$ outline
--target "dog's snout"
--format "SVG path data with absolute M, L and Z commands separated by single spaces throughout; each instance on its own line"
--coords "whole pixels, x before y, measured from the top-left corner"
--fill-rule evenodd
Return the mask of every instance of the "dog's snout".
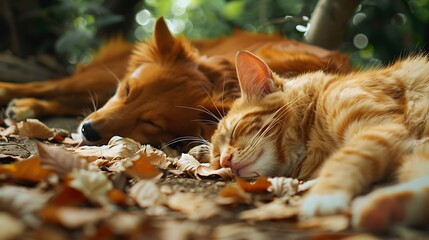
M 86 140 L 93 142 L 99 141 L 101 138 L 101 137 L 97 131 L 95 130 L 90 121 L 85 121 L 87 122 L 84 122 L 81 128 L 81 131 L 82 135 L 86 138 Z

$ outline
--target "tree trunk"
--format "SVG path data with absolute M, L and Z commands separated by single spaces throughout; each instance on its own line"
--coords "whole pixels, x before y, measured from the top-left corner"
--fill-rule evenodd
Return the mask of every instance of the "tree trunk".
M 347 30 L 348 21 L 354 13 L 361 0 L 319 0 L 312 15 L 310 22 L 310 27 L 306 35 L 306 41 L 311 44 L 328 49 L 337 49 L 340 45 Z

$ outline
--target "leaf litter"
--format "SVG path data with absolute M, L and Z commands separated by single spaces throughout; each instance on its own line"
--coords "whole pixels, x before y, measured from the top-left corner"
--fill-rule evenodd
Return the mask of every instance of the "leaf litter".
M 349 228 L 349 216 L 335 216 L 328 219 L 316 218 L 311 221 L 299 221 L 297 217 L 302 196 L 316 181 L 303 182 L 296 179 L 282 177 L 270 178 L 261 177 L 250 181 L 234 178 L 230 169 L 211 169 L 207 161 L 208 145 L 197 147 L 177 157 L 147 145 L 142 145 L 130 139 L 117 136 L 113 137 L 106 146 L 76 146 L 77 142 L 65 130 L 48 128 L 38 120 L 29 119 L 23 122 L 10 124 L 8 128 L 0 130 L 3 142 L 18 142 L 25 138 L 35 139 L 35 149 L 30 156 L 23 157 L 6 154 L 0 154 L 0 222 L 9 221 L 13 226 L 7 231 L 0 231 L 0 239 L 12 239 L 31 236 L 31 232 L 44 236 L 73 234 L 79 238 L 116 237 L 151 239 L 265 239 L 303 229 L 339 232 Z M 303 231 L 298 236 L 309 236 L 307 232 Z M 272 230 L 273 222 L 279 227 Z M 291 223 L 295 223 L 294 228 L 290 229 Z M 286 231 L 283 224 L 290 227 Z M 271 228 L 270 232 L 263 228 Z

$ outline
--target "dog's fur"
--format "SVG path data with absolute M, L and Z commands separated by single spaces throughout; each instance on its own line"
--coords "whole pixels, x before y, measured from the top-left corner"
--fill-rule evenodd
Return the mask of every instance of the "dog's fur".
M 79 68 L 71 77 L 39 83 L 16 84 L 0 83 L 0 103 L 5 104 L 11 100 L 6 112 L 9 117 L 14 117 L 19 120 L 30 117 L 65 115 L 78 115 L 91 106 L 91 94 L 100 105 L 107 101 L 105 105 L 85 118 L 78 130 L 87 144 L 103 144 L 114 135 L 129 137 L 141 142 L 156 145 L 186 136 L 203 137 L 208 140 L 214 129 L 214 125 L 204 124 L 210 121 L 215 121 L 227 112 L 232 101 L 239 93 L 233 58 L 238 50 L 247 50 L 259 55 L 277 74 L 290 76 L 321 69 L 330 72 L 345 72 L 349 70 L 348 57 L 341 53 L 325 50 L 299 42 L 288 40 L 278 35 L 253 34 L 236 30 L 231 36 L 213 40 L 189 41 L 182 37 L 174 38 L 161 17 L 156 23 L 153 39 L 132 46 L 119 40 L 112 41 L 105 46 L 91 64 Z M 116 88 L 116 94 L 108 100 Z M 126 63 L 129 56 L 128 66 Z

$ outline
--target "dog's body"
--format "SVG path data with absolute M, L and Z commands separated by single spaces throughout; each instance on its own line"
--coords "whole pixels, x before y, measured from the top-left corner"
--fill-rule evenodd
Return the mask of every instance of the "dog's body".
M 213 114 L 220 118 L 228 109 L 231 102 L 239 93 L 238 82 L 235 75 L 234 57 L 238 50 L 249 50 L 264 59 L 273 70 L 281 75 L 295 75 L 305 72 L 319 70 L 335 72 L 345 72 L 349 70 L 348 58 L 341 53 L 329 51 L 305 44 L 288 40 L 277 35 L 272 36 L 235 31 L 231 36 L 214 40 L 190 42 L 183 38 L 174 38 L 161 17 L 156 23 L 153 40 L 133 45 L 116 40 L 106 45 L 91 64 L 78 70 L 75 74 L 67 78 L 39 83 L 18 84 L 0 83 L 0 100 L 3 105 L 13 98 L 32 97 L 14 100 L 9 104 L 6 114 L 19 120 L 30 117 L 65 115 L 80 115 L 82 111 L 91 107 L 91 95 L 100 106 L 107 101 L 105 106 L 88 116 L 79 128 L 86 143 L 91 144 L 106 143 L 114 134 L 133 138 L 138 141 L 155 145 L 185 136 L 203 137 L 209 139 L 215 127 L 203 123 L 214 119 Z M 116 94 L 108 100 L 116 88 Z M 202 109 L 205 113 L 201 113 L 197 109 Z M 118 79 L 121 79 L 118 87 Z

